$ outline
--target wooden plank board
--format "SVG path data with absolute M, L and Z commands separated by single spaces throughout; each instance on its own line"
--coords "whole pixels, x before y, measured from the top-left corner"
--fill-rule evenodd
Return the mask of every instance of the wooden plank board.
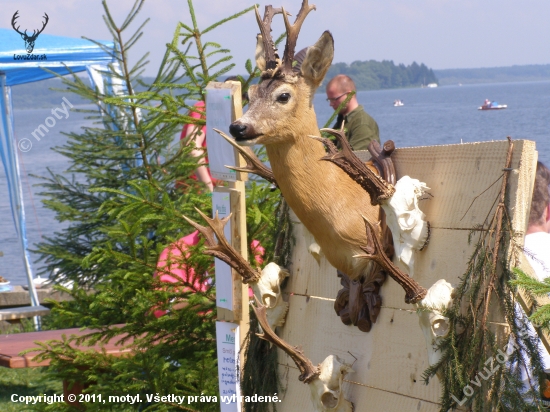
M 35 342 L 45 342 L 51 340 L 61 340 L 63 335 L 67 337 L 74 335 L 81 336 L 92 332 L 92 330 L 82 330 L 79 328 L 73 328 L 69 329 L 34 332 L 0 335 L 0 366 L 10 368 L 20 368 L 45 366 L 49 365 L 50 361 L 46 360 L 38 362 L 34 359 L 38 353 L 32 352 L 23 355 L 19 355 L 22 351 L 39 347 Z M 81 345 L 77 346 L 73 344 L 72 346 L 83 351 L 93 351 L 98 352 L 104 350 L 108 355 L 116 356 L 131 355 L 133 351 L 132 347 L 133 341 L 132 337 L 122 345 L 118 343 L 127 336 L 124 334 L 114 338 L 107 343 L 98 343 L 92 346 Z
M 0 307 L 5 308 L 20 306 L 30 305 L 31 301 L 30 302 L 29 292 L 22 285 L 13 285 L 11 291 L 6 291 L 0 292 Z M 63 301 L 72 300 L 72 296 L 69 294 L 55 290 L 50 286 L 39 288 L 36 289 L 40 304 L 46 303 L 46 299 L 52 299 L 56 301 Z
M 426 344 L 420 328 L 414 306 L 405 304 L 403 289 L 389 278 L 382 288 L 383 307 L 377 322 L 369 333 L 360 332 L 356 327 L 343 325 L 333 310 L 333 300 L 341 287 L 334 268 L 322 257 L 318 263 L 306 250 L 313 240 L 300 223 L 295 223 L 296 244 L 293 254 L 291 276 L 284 291 L 290 305 L 286 325 L 279 330 L 280 335 L 293 346 L 301 345 L 306 355 L 316 364 L 332 353 L 350 364 L 357 358 L 353 367 L 356 372 L 347 378 L 355 383 L 349 393 L 352 398 L 366 400 L 356 405 L 357 410 L 369 412 L 375 411 L 438 410 L 440 387 L 437 378 L 431 380 L 427 387 L 419 380 L 428 365 Z M 432 236 L 429 246 L 416 256 L 414 279 L 427 289 L 440 278 L 456 284 L 465 271 L 474 246 L 468 244 L 468 232 L 494 213 L 508 148 L 508 140 L 494 142 L 397 149 L 393 157 L 399 177 L 408 175 L 426 183 L 432 196 L 421 201 L 420 206 L 432 226 Z M 527 141 L 515 141 L 508 187 L 511 216 L 518 244 L 523 241 L 532 190 L 536 153 L 534 143 Z M 279 410 L 310 410 L 309 389 L 295 379 L 295 365 L 286 355 L 280 352 L 281 367 L 289 372 L 288 390 Z M 497 311 L 492 313 L 493 329 L 502 337 L 502 315 Z M 385 399 L 379 403 L 371 399 Z
M 430 243 L 426 249 L 416 255 L 414 279 L 421 285 L 427 289 L 438 280 L 443 278 L 452 284 L 458 284 L 458 280 L 465 272 L 467 263 L 474 250 L 476 236 L 474 235 L 472 244 L 468 244 L 469 230 L 460 230 L 440 229 L 434 228 L 431 232 L 431 239 Z M 395 308 L 410 309 L 415 309 L 413 305 L 406 304 L 404 300 L 405 294 L 402 288 L 392 279 L 388 277 L 381 290 L 383 306 Z
M 230 190 L 230 199 L 232 215 L 231 235 L 232 245 L 241 255 L 246 261 L 248 257 L 246 218 L 245 182 L 247 179 L 247 173 L 240 172 L 236 172 L 236 181 L 227 183 Z M 244 284 L 240 275 L 232 268 L 233 290 L 233 312 L 225 309 L 218 310 L 218 319 L 237 323 L 239 327 L 239 337 L 240 341 L 238 347 L 243 347 L 244 341 L 247 335 L 249 328 L 249 306 L 248 285 Z M 241 83 L 238 81 L 223 82 L 210 82 L 206 89 L 230 89 L 231 101 L 231 120 L 234 121 L 243 116 L 242 107 L 242 96 Z M 244 167 L 246 163 L 244 159 L 237 150 L 233 148 L 234 160 L 234 164 L 224 166 L 233 166 Z M 244 352 L 240 352 L 239 359 L 240 365 L 244 365 Z
M 306 356 L 315 364 L 319 364 L 330 354 L 338 356 L 341 360 L 353 365 L 355 373 L 349 374 L 346 378 L 360 384 L 403 394 L 411 397 L 428 401 L 436 401 L 441 393 L 438 379 L 432 379 L 429 385 L 425 385 L 421 379 L 421 374 L 429 367 L 424 337 L 419 326 L 416 312 L 397 309 L 382 308 L 372 332 L 365 333 L 353 326 L 345 326 L 334 312 L 332 300 L 293 295 L 289 297 L 291 311 L 284 327 L 279 330 L 280 337 L 292 345 L 301 345 Z M 279 362 L 284 365 L 296 367 L 291 358 L 279 349 Z
M 415 280 L 427 288 L 440 278 L 457 279 L 464 273 L 465 265 L 473 250 L 473 245 L 468 245 L 468 230 L 433 229 L 429 249 L 429 253 L 421 252 L 417 254 Z M 330 265 L 326 259 L 322 256 L 320 264 L 308 253 L 304 252 L 294 258 L 291 273 L 285 292 L 301 295 L 312 296 L 334 299 L 341 288 L 340 280 L 336 275 L 336 269 Z M 381 290 L 382 306 L 410 310 L 415 308 L 404 302 L 404 291 L 394 280 L 388 277 Z M 307 250 L 306 237 L 300 235 L 304 229 L 302 223 L 295 224 L 296 249 Z M 448 255 L 449 244 L 453 245 L 453 253 Z
M 345 397 L 354 404 L 355 412 L 439 412 L 441 406 L 436 403 L 404 396 L 394 391 L 387 391 L 379 388 L 366 386 L 358 384 L 349 379 L 345 379 L 343 386 Z M 299 371 L 295 368 L 280 365 L 279 374 L 282 380 L 285 392 L 278 396 L 282 397 L 282 402 L 277 404 L 277 412 L 313 412 L 313 408 L 310 396 L 310 390 L 307 384 L 298 381 Z
M 434 227 L 467 228 L 483 223 L 486 217 L 494 207 L 494 201 L 497 197 L 500 187 L 497 181 L 501 175 L 505 164 L 508 147 L 508 141 L 504 141 L 397 149 L 392 157 L 395 165 L 398 177 L 408 175 L 426 183 L 430 188 L 429 192 L 433 195 L 432 199 L 421 202 L 420 206 Z M 528 155 L 522 152 L 535 153 L 533 141 L 517 140 L 514 144 L 514 153 L 511 168 L 528 167 L 532 165 L 520 164 L 520 160 Z M 510 173 L 510 188 L 517 191 L 519 173 Z M 518 199 L 510 199 L 513 207 Z
M 427 289 L 437 280 L 444 277 L 451 283 L 465 272 L 465 265 L 474 248 L 467 242 L 469 230 L 482 223 L 494 210 L 495 202 L 500 188 L 499 181 L 505 161 L 508 142 L 496 142 L 403 149 L 397 149 L 395 163 L 401 165 L 398 176 L 408 174 L 428 184 L 433 198 L 422 202 L 421 206 L 432 226 L 432 235 L 428 248 L 416 254 L 415 279 Z M 294 253 L 292 275 L 285 290 L 292 293 L 331 298 L 335 298 L 341 283 L 336 276 L 336 270 L 322 257 L 319 264 L 310 253 Z M 515 140 L 512 167 L 519 170 L 510 174 L 510 192 L 515 194 L 510 200 L 512 206 L 514 227 L 523 245 L 523 236 L 527 223 L 527 215 L 532 189 L 533 172 L 534 142 Z M 296 218 L 295 225 L 296 250 L 306 249 L 314 239 Z M 435 157 L 444 159 L 433 163 L 427 171 L 415 163 L 419 157 Z M 396 296 L 393 286 L 391 292 L 387 290 L 393 280 L 389 279 L 382 288 L 381 296 Z M 458 146 L 463 153 L 457 158 L 462 162 L 451 162 L 453 149 Z M 391 307 L 411 308 L 403 303 L 396 306 L 392 299 Z M 465 172 L 463 176 L 456 170 L 460 165 Z M 438 179 L 431 175 L 432 168 Z M 472 170 L 480 173 L 476 178 Z M 385 297 L 383 305 L 390 302 Z M 409 155 L 415 160 L 412 164 Z M 502 167 L 495 166 L 499 161 Z M 469 155 L 473 151 L 477 156 Z M 406 166 L 414 170 L 409 171 Z
M 286 292 L 299 294 L 310 296 L 315 296 L 333 299 L 335 298 L 339 289 L 341 289 L 340 280 L 337 276 L 336 270 L 326 259 L 322 253 L 319 263 L 307 250 L 310 244 L 314 241 L 313 237 L 291 211 L 291 219 L 293 222 L 293 235 L 296 242 L 292 259 L 292 265 L 290 269 L 291 275 L 288 280 L 285 289 Z

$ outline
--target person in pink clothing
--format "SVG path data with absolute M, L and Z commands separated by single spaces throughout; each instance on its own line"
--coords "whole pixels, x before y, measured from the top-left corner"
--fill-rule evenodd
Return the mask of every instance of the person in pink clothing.
M 188 144 L 193 141 L 195 146 L 190 154 L 194 157 L 199 157 L 198 164 L 199 164 L 192 178 L 197 179 L 206 184 L 212 193 L 216 181 L 213 179 L 207 166 L 208 160 L 206 156 L 206 125 L 201 126 L 193 124 L 186 124 L 183 128 L 180 137 L 180 141 L 183 141 Z M 194 111 L 189 111 L 188 116 L 195 119 L 205 119 L 205 104 L 203 101 L 199 101 L 192 106 L 198 110 Z
M 263 263 L 264 262 L 263 257 L 265 253 L 265 249 L 258 240 L 254 239 L 251 243 L 250 245 L 251 251 L 254 256 L 254 260 L 256 261 L 258 267 L 260 267 Z
M 183 292 L 204 292 L 211 286 L 211 279 L 208 275 L 198 276 L 193 268 L 189 268 L 178 258 L 186 251 L 189 246 L 193 246 L 198 244 L 201 236 L 197 230 L 192 233 L 181 238 L 164 249 L 160 255 L 157 265 L 157 272 L 153 275 L 162 282 L 175 284 L 173 283 L 184 282 L 189 285 L 183 288 Z M 263 263 L 263 257 L 266 251 L 258 240 L 252 240 L 250 247 L 259 268 Z M 171 310 L 177 310 L 187 306 L 187 302 L 183 301 L 174 304 Z M 166 310 L 155 309 L 153 313 L 157 319 L 169 312 Z M 253 298 L 253 293 L 251 288 L 249 288 L 249 298 Z
M 200 235 L 197 230 L 173 243 L 163 250 L 159 257 L 157 265 L 157 270 L 154 275 L 162 282 L 168 283 L 172 283 L 184 282 L 189 285 L 183 288 L 183 292 L 204 292 L 210 287 L 211 279 L 207 276 L 200 276 L 196 274 L 195 270 L 182 263 L 179 257 L 187 250 L 188 246 L 192 246 L 197 245 L 200 239 Z M 174 304 L 171 309 L 175 310 L 180 309 L 187 306 L 187 302 L 183 301 Z M 154 316 L 158 318 L 166 314 L 169 311 L 157 309 L 153 311 Z

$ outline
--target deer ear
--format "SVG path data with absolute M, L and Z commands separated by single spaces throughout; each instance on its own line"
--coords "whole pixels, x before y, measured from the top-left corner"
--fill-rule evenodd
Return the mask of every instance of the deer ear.
M 301 75 L 316 86 L 320 85 L 324 78 L 332 62 L 334 54 L 334 41 L 330 31 L 325 31 L 317 42 L 309 48 L 301 66 Z
M 255 58 L 257 67 L 262 71 L 266 71 L 266 66 L 265 53 L 264 46 L 261 34 L 257 34 L 257 42 L 255 54 Z

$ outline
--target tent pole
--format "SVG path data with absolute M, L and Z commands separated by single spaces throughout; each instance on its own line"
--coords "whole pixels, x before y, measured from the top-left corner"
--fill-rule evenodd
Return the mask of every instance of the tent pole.
M 33 281 L 32 271 L 28 249 L 26 234 L 25 215 L 18 157 L 15 147 L 16 147 L 14 134 L 13 111 L 10 88 L 6 83 L 6 75 L 0 72 L 0 83 L 2 87 L 2 104 L 4 111 L 1 115 L 5 137 L 1 148 L 4 152 L 2 157 L 10 191 L 10 198 L 15 227 L 22 247 L 24 264 L 27 277 L 29 293 L 32 306 L 39 306 L 39 301 Z M 39 320 L 35 316 L 35 326 L 39 326 Z

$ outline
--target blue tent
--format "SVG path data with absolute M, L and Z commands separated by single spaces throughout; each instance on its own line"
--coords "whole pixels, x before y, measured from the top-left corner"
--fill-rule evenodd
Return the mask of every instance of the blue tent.
M 103 90 L 103 83 L 99 72 L 107 70 L 107 65 L 114 62 L 113 49 L 113 42 L 103 42 L 95 43 L 88 40 L 41 34 L 37 37 L 33 53 L 29 55 L 26 50 L 24 41 L 18 33 L 11 29 L 0 29 L 0 155 L 7 178 L 10 202 L 15 228 L 21 243 L 32 305 L 36 307 L 39 303 L 34 285 L 26 235 L 25 218 L 23 199 L 14 131 L 13 110 L 11 95 L 11 86 L 56 77 L 45 69 L 50 70 L 60 75 L 87 70 L 93 83 L 100 82 L 99 87 Z

